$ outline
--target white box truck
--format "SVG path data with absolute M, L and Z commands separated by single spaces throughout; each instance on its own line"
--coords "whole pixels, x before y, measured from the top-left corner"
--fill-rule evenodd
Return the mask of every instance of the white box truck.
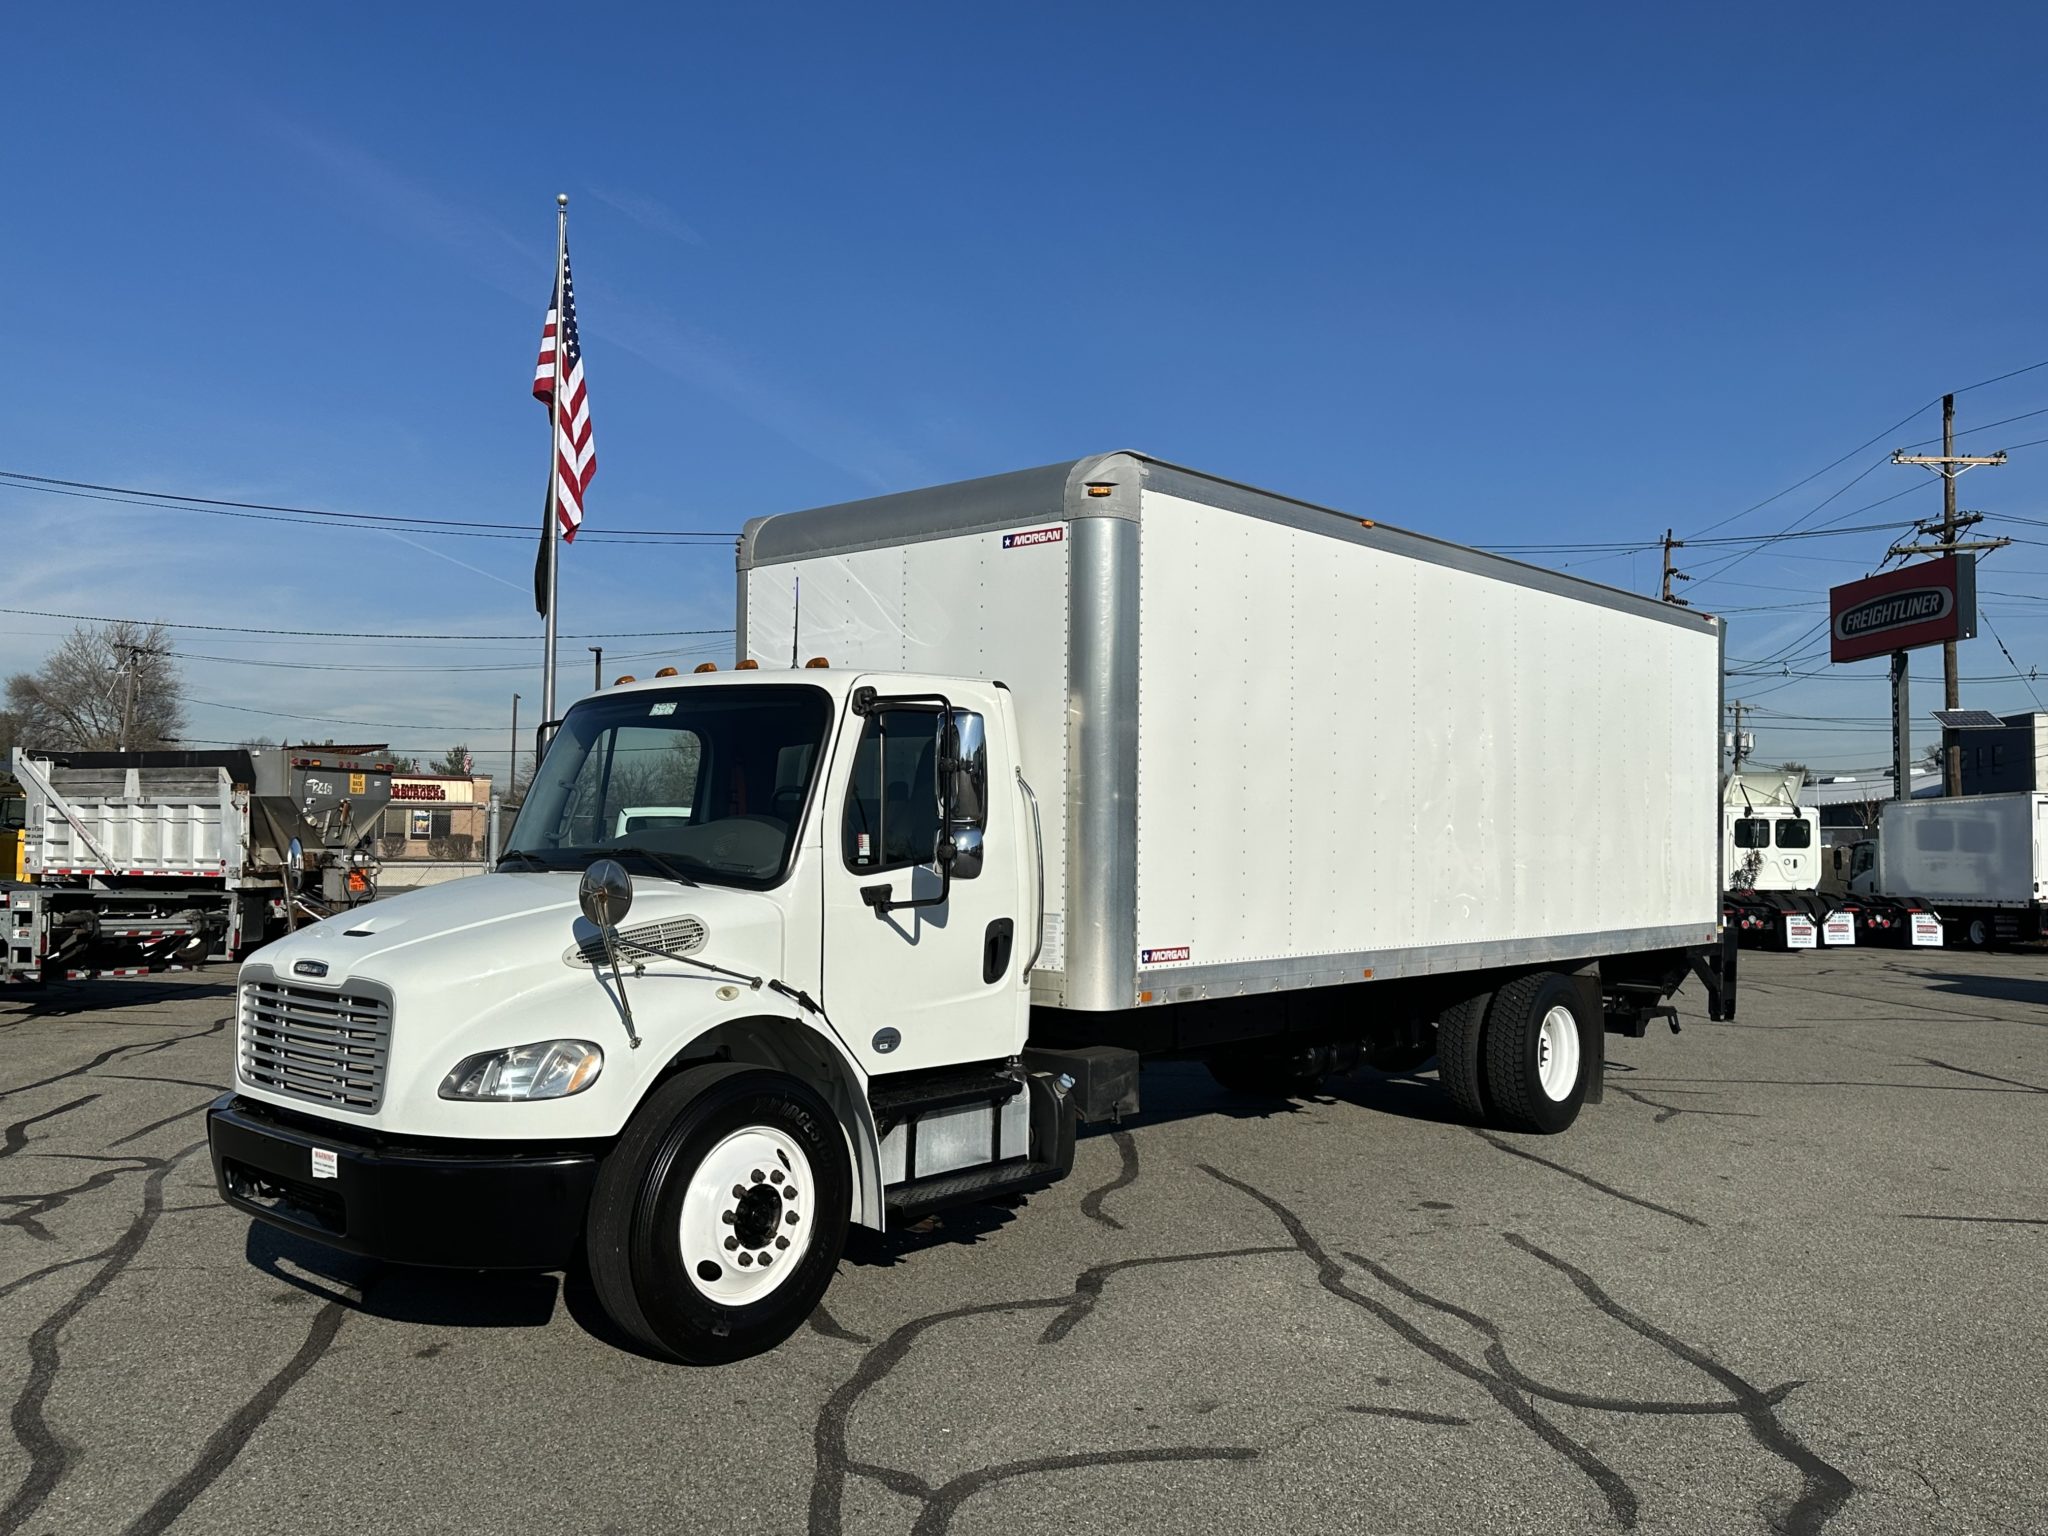
M 1409 1069 L 1435 1054 L 1448 1093 L 1472 1117 L 1515 1131 L 1561 1131 L 1600 1090 L 1605 1032 L 1641 1033 L 1689 974 L 1701 975 L 1715 1017 L 1734 1012 L 1734 946 L 1720 931 L 1718 733 L 1722 628 L 1713 618 L 1140 457 L 1120 454 L 749 523 L 739 547 L 737 668 L 621 683 L 576 702 L 555 732 L 496 873 L 408 894 L 273 944 L 241 971 L 236 1089 L 210 1110 L 211 1151 L 224 1198 L 252 1215 L 329 1245 L 398 1261 L 480 1268 L 587 1265 L 608 1313 L 652 1351 L 706 1363 L 772 1347 L 824 1294 L 849 1224 L 881 1229 L 948 1205 L 1048 1185 L 1070 1169 L 1076 1124 L 1134 1110 L 1144 1056 L 1199 1056 L 1233 1092 L 1291 1093 L 1358 1059 Z M 650 804 L 688 811 L 621 831 L 621 812 Z
M 1932 908 L 1941 923 L 1920 942 L 1938 942 L 1943 931 L 1967 947 L 1984 948 L 1994 943 L 2035 940 L 2044 934 L 2043 908 L 2048 902 L 2048 793 L 2024 792 L 1889 802 L 1882 811 L 1878 838 L 1853 845 L 1848 889 L 1855 896 Z
M 1800 804 L 1803 770 L 1731 773 L 1724 786 L 1722 866 L 1725 872 L 1724 921 L 1742 943 L 1794 951 L 1853 946 L 1859 941 L 1894 942 L 1901 938 L 1909 915 L 1890 902 L 1844 897 L 1840 884 L 1826 886 L 1827 852 L 1821 845 L 1818 809 Z

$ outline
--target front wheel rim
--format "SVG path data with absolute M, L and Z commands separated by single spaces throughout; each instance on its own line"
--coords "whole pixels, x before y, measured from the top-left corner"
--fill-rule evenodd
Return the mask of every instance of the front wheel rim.
M 707 1299 L 730 1307 L 758 1302 L 782 1286 L 809 1249 L 815 1224 L 815 1173 L 799 1143 L 778 1128 L 756 1125 L 732 1132 L 707 1152 L 691 1177 L 680 1208 L 678 1238 L 683 1267 L 692 1285 Z
M 1536 1044 L 1536 1062 L 1538 1083 L 1547 1098 L 1554 1102 L 1562 1102 L 1569 1098 L 1576 1085 L 1579 1071 L 1580 1049 L 1576 1019 L 1568 1008 L 1558 1004 L 1547 1011 L 1540 1024 Z

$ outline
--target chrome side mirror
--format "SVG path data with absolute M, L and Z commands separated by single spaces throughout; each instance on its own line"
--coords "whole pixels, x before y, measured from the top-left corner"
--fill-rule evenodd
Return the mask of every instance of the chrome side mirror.
M 622 1019 L 631 1047 L 637 1050 L 641 1042 L 636 1029 L 630 1003 L 627 998 L 618 949 L 617 925 L 632 906 L 633 890 L 630 876 L 621 864 L 612 859 L 599 859 L 586 869 L 579 884 L 579 903 L 584 917 L 598 929 L 612 972 Z
M 947 711 L 940 757 L 941 789 L 944 820 L 938 841 L 938 861 L 953 879 L 974 879 L 983 868 L 987 797 L 987 760 L 985 720 L 979 713 L 955 709 Z
M 304 855 L 303 846 L 299 838 L 294 837 L 289 840 L 287 851 L 287 866 L 294 875 L 304 872 Z
M 939 859 L 954 879 L 972 879 L 980 874 L 984 860 L 983 830 L 976 827 L 962 827 L 955 830 L 948 839 L 942 838 L 939 851 Z
M 582 876 L 579 887 L 579 901 L 583 916 L 601 931 L 615 928 L 632 906 L 633 889 L 630 875 L 619 862 L 609 859 L 599 859 L 589 866 Z

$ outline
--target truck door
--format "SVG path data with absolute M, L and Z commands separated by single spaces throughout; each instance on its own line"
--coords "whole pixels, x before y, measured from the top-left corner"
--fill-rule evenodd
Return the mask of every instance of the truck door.
M 847 726 L 852 751 L 838 751 L 824 806 L 823 993 L 830 1017 L 871 1074 L 1006 1057 L 1022 1048 L 1029 1000 L 1020 980 L 1030 918 L 1018 912 L 1014 794 L 986 793 L 980 868 L 968 874 L 970 859 L 959 860 L 950 881 L 943 880 L 934 855 L 942 829 L 940 770 L 947 749 L 942 712 L 929 704 L 884 704 Z M 1013 778 L 1010 743 L 998 739 L 981 748 L 981 784 L 998 788 Z M 879 907 L 876 896 L 892 902 L 920 901 L 928 905 Z

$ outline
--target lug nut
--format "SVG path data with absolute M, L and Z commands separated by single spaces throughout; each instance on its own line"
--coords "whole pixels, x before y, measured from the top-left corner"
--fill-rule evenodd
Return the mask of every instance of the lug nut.
M 786 1215 L 785 1219 L 788 1224 L 796 1224 L 799 1219 L 798 1213 L 794 1211 L 789 1211 Z
M 758 1169 L 754 1169 L 749 1176 L 752 1182 L 757 1184 L 763 1182 L 766 1176 L 762 1170 Z
M 738 1256 L 738 1262 L 740 1266 L 745 1267 L 750 1266 L 752 1262 L 752 1255 L 747 1252 L 741 1252 Z
M 777 1249 L 786 1249 L 790 1246 L 788 1238 L 778 1235 L 774 1240 L 774 1244 Z
M 724 1240 L 723 1246 L 729 1251 L 737 1249 L 738 1245 L 737 1238 L 734 1236 L 728 1235 Z
M 734 1213 L 729 1210 L 721 1212 L 721 1219 L 724 1224 L 730 1225 L 734 1224 L 735 1218 Z
M 793 1201 L 799 1198 L 799 1192 L 794 1185 L 787 1185 L 782 1192 L 784 1198 Z
M 732 1197 L 735 1199 L 743 1198 L 745 1194 L 745 1186 L 737 1184 L 732 1188 Z
M 778 1169 L 770 1171 L 770 1181 L 779 1184 L 783 1182 L 785 1176 L 781 1170 Z
M 763 1267 L 767 1267 L 772 1261 L 772 1255 L 766 1252 L 762 1252 L 758 1257 L 758 1263 Z

